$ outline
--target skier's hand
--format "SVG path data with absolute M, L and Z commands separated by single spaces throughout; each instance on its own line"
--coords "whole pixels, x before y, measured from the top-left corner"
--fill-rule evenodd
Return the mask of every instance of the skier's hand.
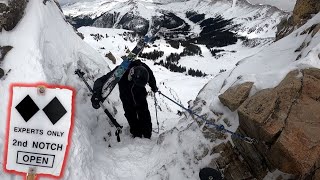
M 152 87 L 151 89 L 154 93 L 158 92 L 158 88 L 156 87 Z

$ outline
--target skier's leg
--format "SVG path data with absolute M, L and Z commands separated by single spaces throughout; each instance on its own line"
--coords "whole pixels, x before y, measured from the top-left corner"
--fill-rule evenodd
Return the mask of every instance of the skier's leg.
M 125 114 L 124 114 L 129 124 L 130 128 L 130 133 L 135 137 L 142 137 L 142 132 L 141 134 L 140 128 L 138 122 L 137 114 L 135 110 L 134 104 L 130 95 L 129 95 L 124 98 L 123 96 L 121 99 L 123 104 L 123 108 L 125 112 Z
M 148 109 L 148 105 L 146 97 L 147 95 L 145 88 L 142 88 L 138 87 L 140 88 L 135 88 L 134 94 L 134 98 L 136 103 L 136 108 L 138 116 L 139 124 L 140 129 L 142 134 L 145 138 L 151 138 L 152 132 L 152 126 L 150 113 Z

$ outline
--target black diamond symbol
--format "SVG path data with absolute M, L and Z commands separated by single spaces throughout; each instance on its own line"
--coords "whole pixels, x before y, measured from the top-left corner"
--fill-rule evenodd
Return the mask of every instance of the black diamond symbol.
M 39 108 L 31 98 L 28 94 L 19 104 L 15 107 L 20 114 L 24 119 L 26 122 L 39 111 Z
M 66 110 L 57 98 L 55 97 L 43 110 L 52 123 L 53 125 L 63 117 L 67 112 Z

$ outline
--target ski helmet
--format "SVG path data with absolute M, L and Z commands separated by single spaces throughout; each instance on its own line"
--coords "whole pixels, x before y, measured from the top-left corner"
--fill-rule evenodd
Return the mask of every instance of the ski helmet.
M 129 72 L 128 79 L 130 81 L 132 80 L 136 86 L 137 85 L 143 87 L 148 83 L 149 79 L 149 74 L 146 68 L 141 65 L 137 66 L 135 66 L 131 68 Z

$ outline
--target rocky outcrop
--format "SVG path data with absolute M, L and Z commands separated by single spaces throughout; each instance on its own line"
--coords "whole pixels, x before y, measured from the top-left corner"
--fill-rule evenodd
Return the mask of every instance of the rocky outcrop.
M 298 70 L 290 72 L 276 88 L 262 90 L 246 100 L 238 109 L 239 119 L 239 126 L 238 133 L 255 138 L 259 143 L 251 145 L 239 140 L 234 139 L 235 145 L 250 167 L 252 174 L 259 178 L 263 178 L 268 170 L 278 169 L 286 173 L 297 175 L 301 180 L 311 176 L 317 177 L 320 166 L 320 98 L 320 69 L 311 68 L 299 71 Z
M 231 111 L 235 111 L 248 97 L 253 84 L 252 82 L 247 82 L 242 84 L 241 84 L 230 88 L 222 94 L 219 97 L 220 100 L 222 104 L 226 105 Z
M 27 0 L 10 0 L 8 6 L 0 3 L 0 33 L 3 27 L 6 31 L 9 31 L 13 29 L 18 23 L 23 16 L 25 8 L 27 4 Z
M 293 11 L 293 15 L 291 17 L 284 19 L 279 23 L 278 28 L 277 26 L 278 30 L 276 37 L 276 41 L 286 36 L 292 32 L 297 27 L 299 27 L 307 22 L 307 20 L 311 18 L 313 14 L 317 14 L 320 10 L 320 5 L 319 0 L 297 0 L 296 4 Z
M 104 56 L 111 60 L 113 64 L 116 64 L 116 59 L 112 53 L 110 52 L 108 53 Z
M 313 16 L 311 15 L 313 14 L 317 14 L 320 10 L 320 5 L 319 0 L 297 0 L 293 12 L 293 22 L 295 25 L 299 25 L 300 23 L 304 23 Z
M 102 15 L 94 21 L 93 26 L 97 27 L 106 28 L 112 28 L 114 26 L 118 19 L 120 14 L 119 12 L 116 12 L 112 13 L 106 13 Z
M 0 62 L 3 61 L 6 55 L 13 47 L 11 46 L 5 46 L 1 47 L 0 45 Z
M 220 154 L 220 156 L 209 164 L 209 167 L 211 167 L 215 169 L 223 170 L 224 172 L 224 177 L 226 180 L 230 180 L 237 179 L 237 180 L 244 179 L 253 179 L 253 177 L 247 164 L 240 158 L 236 149 L 233 149 L 231 143 L 229 142 L 227 143 L 223 143 L 213 148 L 212 152 L 210 153 L 215 154 Z
M 142 17 L 135 15 L 134 14 L 129 12 L 130 13 L 126 13 L 117 24 L 116 27 L 116 28 L 120 28 L 124 29 L 131 30 L 141 35 L 145 35 L 148 31 L 149 27 L 149 21 L 145 19 Z
M 2 61 L 3 61 L 6 55 L 12 48 L 12 46 L 7 46 L 1 47 L 0 45 L 0 65 L 2 65 Z M 1 67 L 0 69 L 0 79 L 5 76 L 5 73 L 3 69 Z

